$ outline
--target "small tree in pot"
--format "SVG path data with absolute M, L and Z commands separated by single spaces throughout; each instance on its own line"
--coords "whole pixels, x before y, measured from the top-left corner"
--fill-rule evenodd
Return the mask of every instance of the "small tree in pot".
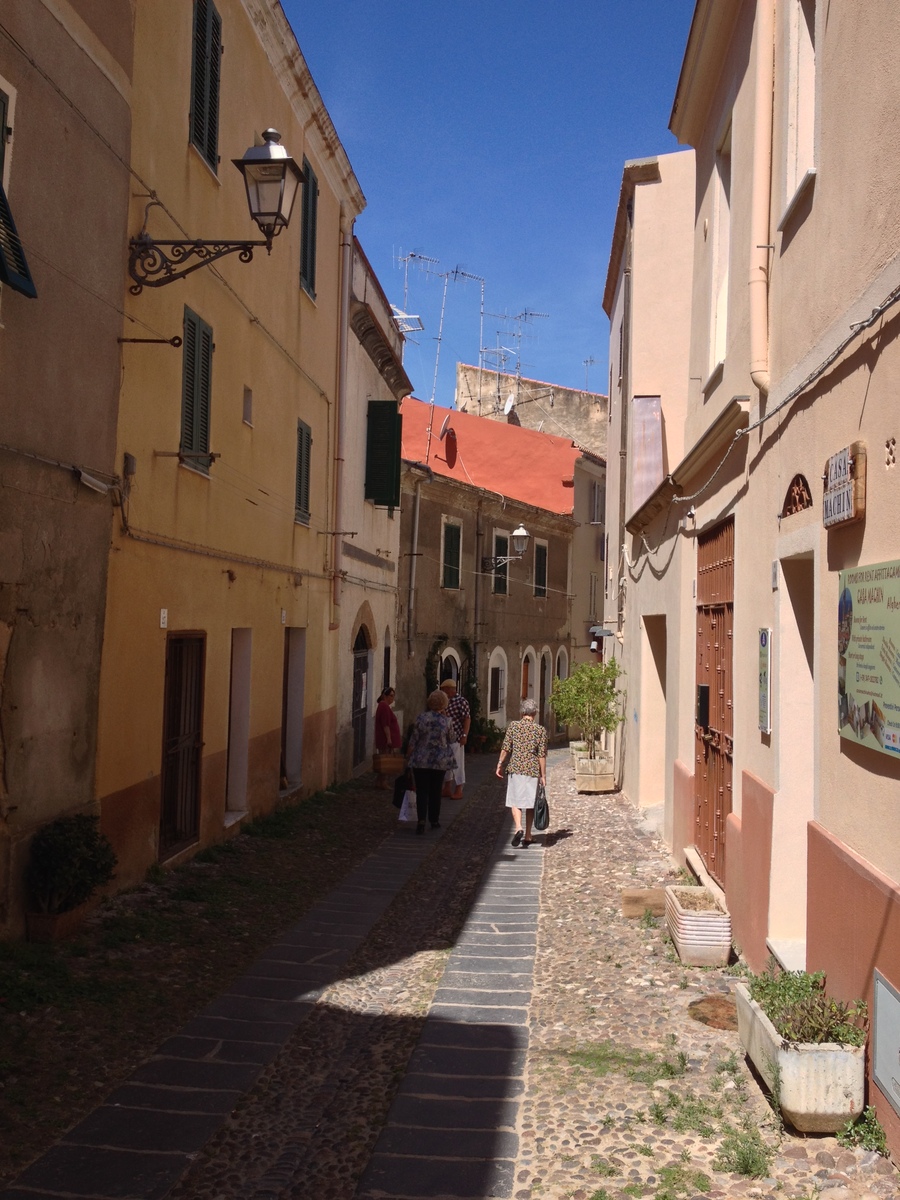
M 617 660 L 612 658 L 602 663 L 585 663 L 578 666 L 568 678 L 554 680 L 550 704 L 561 724 L 578 726 L 587 744 L 587 756 L 592 759 L 596 756 L 596 738 L 600 733 L 615 731 L 622 719 L 621 705 L 625 694 L 615 685 L 622 671 Z
M 32 838 L 26 880 L 33 913 L 57 915 L 74 910 L 113 878 L 117 860 L 109 840 L 100 832 L 98 817 L 86 813 L 59 818 L 42 827 Z

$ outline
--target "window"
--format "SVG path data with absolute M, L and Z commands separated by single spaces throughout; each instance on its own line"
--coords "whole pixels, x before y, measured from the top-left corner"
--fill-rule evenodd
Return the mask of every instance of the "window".
M 11 103 L 8 93 L 0 90 L 0 283 L 30 298 L 36 298 L 37 293 L 15 224 L 9 202 L 3 185 L 7 138 L 11 131 L 9 125 Z
M 813 175 L 815 160 L 815 108 L 816 74 L 815 37 L 816 0 L 791 0 L 786 10 L 787 29 L 786 46 L 786 150 L 784 203 L 785 214 L 778 228 L 783 226 L 793 207 L 794 203 Z
M 212 0 L 195 0 L 194 10 L 192 80 L 190 126 L 190 139 L 212 170 L 217 173 L 218 161 L 218 134 L 220 81 L 222 48 L 221 41 L 222 22 Z
M 598 587 L 598 575 L 592 572 L 589 577 L 589 617 L 593 622 L 597 617 Z
M 252 427 L 253 423 L 253 396 L 252 389 L 245 386 L 243 389 L 243 423 Z
M 489 693 L 489 712 L 496 713 L 503 709 L 505 705 L 505 671 L 502 666 L 498 665 L 490 667 Z
M 182 422 L 180 453 L 182 459 L 197 469 L 208 473 L 210 464 L 209 449 L 212 359 L 214 347 L 212 329 L 193 312 L 185 306 L 184 316 Z
M 534 547 L 534 597 L 547 597 L 547 580 L 548 548 L 547 543 L 536 541 Z
M 311 429 L 303 420 L 298 420 L 295 497 L 295 521 L 308 525 L 310 518 L 310 485 L 311 463 Z
M 402 419 L 395 401 L 369 401 L 367 413 L 367 434 L 364 497 L 379 506 L 394 508 L 400 504 L 400 462 Z
M 449 589 L 460 589 L 461 540 L 461 525 L 444 521 L 443 528 L 442 576 L 442 587 Z
M 314 299 L 315 295 L 317 217 L 318 188 L 316 176 L 308 160 L 304 156 L 302 170 L 303 175 L 302 198 L 301 244 L 301 264 L 300 279 L 302 287 Z
M 506 595 L 508 591 L 508 563 L 504 562 L 495 567 L 493 574 L 493 584 L 492 589 L 494 594 Z M 507 535 L 495 533 L 494 538 L 494 557 L 503 558 L 509 556 L 509 539 Z
M 724 363 L 726 354 L 731 226 L 730 195 L 731 185 L 731 129 L 730 122 L 717 154 L 713 180 L 712 259 L 712 305 L 711 314 L 709 378 L 707 382 L 710 386 L 719 366 Z
M 589 522 L 595 525 L 602 524 L 605 519 L 605 489 L 602 481 L 592 481 L 590 487 L 589 510 Z

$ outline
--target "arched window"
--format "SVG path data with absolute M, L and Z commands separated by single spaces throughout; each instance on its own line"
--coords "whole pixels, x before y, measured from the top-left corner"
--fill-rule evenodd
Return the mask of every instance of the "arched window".
M 507 663 L 506 653 L 500 647 L 496 647 L 491 653 L 489 661 L 488 712 L 488 717 L 501 727 L 505 727 L 507 722 L 506 711 Z
M 439 684 L 448 679 L 458 683 L 460 676 L 460 658 L 457 652 L 451 648 L 447 648 L 442 652 L 439 673 Z

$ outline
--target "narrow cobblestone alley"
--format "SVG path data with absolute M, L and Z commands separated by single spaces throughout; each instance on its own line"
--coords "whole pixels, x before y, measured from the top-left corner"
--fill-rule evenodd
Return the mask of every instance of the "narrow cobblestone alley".
M 744 1060 L 736 1032 L 709 1027 L 690 1016 L 692 1002 L 718 996 L 727 1014 L 734 977 L 721 970 L 682 967 L 657 921 L 622 917 L 622 889 L 658 886 L 674 876 L 662 843 L 623 796 L 578 796 L 567 750 L 550 754 L 551 830 L 527 850 L 513 849 L 493 755 L 472 759 L 467 800 L 446 805 L 441 832 L 420 839 L 402 827 L 274 946 L 224 995 L 169 1042 L 100 1108 L 22 1175 L 1 1200 L 69 1196 L 188 1200 L 398 1200 L 496 1196 L 527 1200 L 623 1200 L 624 1196 L 674 1200 L 698 1195 L 883 1200 L 898 1194 L 898 1176 L 888 1161 L 870 1152 L 843 1150 L 831 1136 L 802 1138 L 780 1131 Z M 722 1158 L 759 1136 L 772 1155 L 761 1179 L 737 1175 Z

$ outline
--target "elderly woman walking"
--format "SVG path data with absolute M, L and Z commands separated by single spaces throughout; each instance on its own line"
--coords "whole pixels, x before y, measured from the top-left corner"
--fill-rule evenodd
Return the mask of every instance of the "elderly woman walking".
M 546 761 L 548 742 L 547 730 L 536 722 L 537 704 L 533 699 L 523 699 L 521 706 L 521 719 L 510 723 L 507 727 L 496 772 L 497 777 L 503 778 L 505 763 L 509 764 L 507 783 L 506 807 L 511 807 L 515 829 L 511 844 L 525 848 L 531 845 L 532 825 L 538 782 L 546 783 Z M 522 816 L 525 812 L 525 828 L 523 841 Z
M 408 765 L 413 771 L 416 783 L 417 811 L 417 834 L 424 834 L 426 818 L 430 821 L 432 829 L 440 828 L 441 795 L 445 773 L 456 765 L 452 742 L 453 736 L 447 710 L 449 702 L 446 694 L 439 689 L 432 692 L 428 697 L 426 710 L 417 717 L 410 738 L 408 748 Z

